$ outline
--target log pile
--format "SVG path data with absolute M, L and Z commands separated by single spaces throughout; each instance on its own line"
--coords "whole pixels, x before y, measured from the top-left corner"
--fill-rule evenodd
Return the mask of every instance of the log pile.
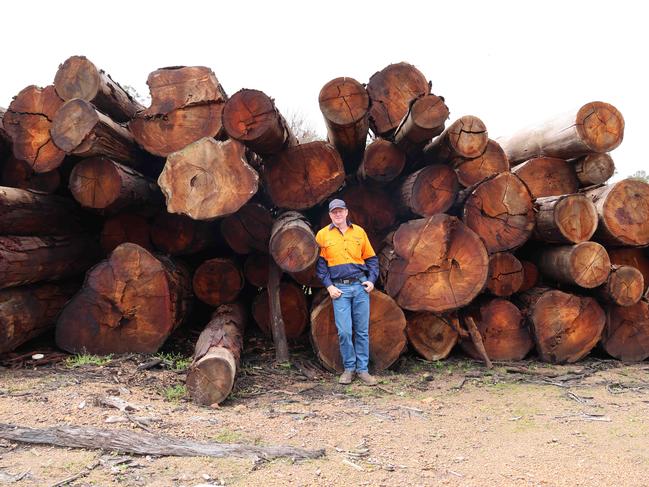
M 0 353 L 10 351 L 54 326 L 57 346 L 72 353 L 156 352 L 182 323 L 202 328 L 186 383 L 194 402 L 210 405 L 223 401 L 232 389 L 243 348 L 245 327 L 253 322 L 280 347 L 309 337 L 318 360 L 331 371 L 342 370 L 330 297 L 309 290 L 321 286 L 314 273 L 319 251 L 313 235 L 328 223 L 327 202 L 336 196 L 346 200 L 352 222 L 364 227 L 380 260 L 380 280 L 371 296 L 370 367 L 377 371 L 392 365 L 409 345 L 427 360 L 444 360 L 456 344 L 476 360 L 522 360 L 535 348 L 539 359 L 555 363 L 573 362 L 586 356 L 599 342 L 608 354 L 623 361 L 649 358 L 649 184 L 629 178 L 606 184 L 616 170 L 611 152 L 623 141 L 623 115 L 611 104 L 595 101 L 505 137 L 491 138 L 488 114 L 449 116 L 453 103 L 431 92 L 432 85 L 418 69 L 407 63 L 392 64 L 370 77 L 367 84 L 345 76 L 323 83 L 317 100 L 327 128 L 326 140 L 301 142 L 269 94 L 255 89 L 241 89 L 229 98 L 212 69 L 200 66 L 160 68 L 148 76 L 151 102 L 146 108 L 108 74 L 81 55 L 63 61 L 50 86 L 23 88 L 0 116 Z M 214 309 L 209 321 L 190 311 L 197 301 Z

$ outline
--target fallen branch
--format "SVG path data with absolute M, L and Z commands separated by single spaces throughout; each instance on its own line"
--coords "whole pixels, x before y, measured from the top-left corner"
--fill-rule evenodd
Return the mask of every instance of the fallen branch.
M 483 359 L 487 368 L 492 370 L 493 365 L 487 354 L 483 341 L 482 337 L 472 317 L 467 317 L 465 321 L 466 324 L 473 343 Z

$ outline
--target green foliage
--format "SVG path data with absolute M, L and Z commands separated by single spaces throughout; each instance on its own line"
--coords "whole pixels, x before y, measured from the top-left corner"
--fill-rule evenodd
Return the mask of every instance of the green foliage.
M 163 361 L 163 364 L 172 370 L 177 371 L 182 371 L 186 370 L 192 361 L 191 357 L 186 357 L 179 353 L 170 353 L 158 352 L 155 356 L 159 358 Z
M 68 368 L 72 368 L 91 365 L 98 366 L 102 366 L 108 364 L 112 359 L 112 354 L 105 356 L 100 356 L 88 354 L 77 354 L 66 359 L 65 364 Z
M 176 402 L 183 398 L 187 394 L 187 390 L 185 384 L 179 384 L 167 387 L 163 390 L 163 394 L 166 400 Z

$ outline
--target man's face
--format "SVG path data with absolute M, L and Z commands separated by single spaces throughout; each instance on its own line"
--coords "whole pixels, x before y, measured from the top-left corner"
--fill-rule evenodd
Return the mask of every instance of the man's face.
M 334 225 L 338 226 L 346 222 L 348 214 L 348 209 L 342 208 L 336 208 L 329 212 L 330 219 Z

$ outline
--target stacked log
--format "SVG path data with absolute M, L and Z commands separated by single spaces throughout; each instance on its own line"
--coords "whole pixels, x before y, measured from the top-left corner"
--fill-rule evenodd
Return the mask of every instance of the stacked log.
M 377 185 L 383 185 L 392 181 L 400 175 L 404 168 L 406 163 L 406 154 L 395 145 L 386 139 L 378 138 L 371 143 L 366 148 L 362 162 L 358 169 L 357 176 L 360 181 Z
M 286 338 L 291 339 L 297 339 L 302 335 L 308 324 L 308 307 L 306 297 L 302 289 L 297 285 L 290 282 L 281 282 L 279 288 L 279 296 L 281 312 L 285 328 Z M 253 302 L 252 307 L 252 314 L 255 321 L 264 334 L 271 337 L 271 316 L 268 289 L 263 289 L 257 296 Z
M 455 345 L 458 341 L 459 335 L 458 331 L 459 327 L 458 318 L 456 314 L 441 315 L 430 312 L 423 311 L 421 312 L 406 312 L 406 319 L 407 321 L 406 332 L 409 342 L 418 353 L 427 360 L 432 361 L 443 360 L 448 356 Z

